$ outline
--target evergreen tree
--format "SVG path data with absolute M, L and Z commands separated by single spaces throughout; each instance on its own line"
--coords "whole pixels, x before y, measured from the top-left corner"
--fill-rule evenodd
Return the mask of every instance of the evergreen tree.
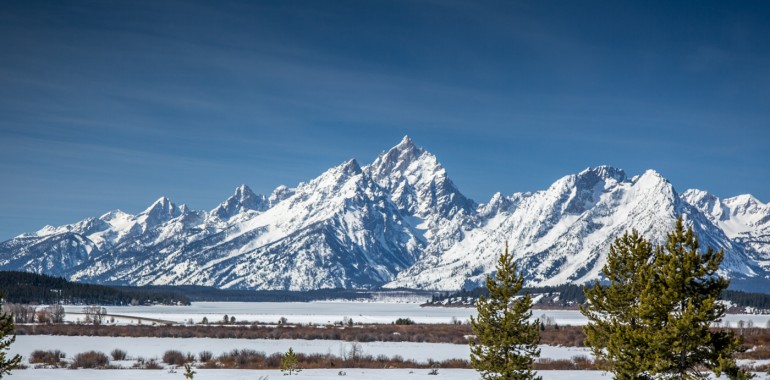
M 605 285 L 596 280 L 592 287 L 586 287 L 585 292 L 587 302 L 580 307 L 580 311 L 586 316 L 589 322 L 583 327 L 586 337 L 585 342 L 591 349 L 599 365 L 613 373 L 615 379 L 649 379 L 654 356 L 648 343 L 650 331 L 640 316 L 639 295 L 647 285 L 651 274 L 651 260 L 653 252 L 652 244 L 639 235 L 638 231 L 632 231 L 615 240 L 611 245 L 607 261 L 602 270 L 605 280 Z
M 515 295 L 522 288 L 523 276 L 517 272 L 517 267 L 506 246 L 505 251 L 499 258 L 494 277 L 487 275 L 486 286 L 489 292 L 489 298 L 482 295 L 476 303 L 478 318 L 471 317 L 471 327 L 476 337 L 470 341 L 471 355 L 471 366 L 481 373 L 483 380 L 509 380 L 540 379 L 532 369 L 532 363 L 539 355 L 539 321 L 528 322 L 531 315 L 532 300 L 529 294 L 516 299 Z
M 710 326 L 725 315 L 725 306 L 718 301 L 721 292 L 727 288 L 729 281 L 716 273 L 724 257 L 724 250 L 715 251 L 709 246 L 705 252 L 699 252 L 700 245 L 691 227 L 685 231 L 683 220 L 680 216 L 673 232 L 669 234 L 665 246 L 660 246 L 655 250 L 653 266 L 654 270 L 651 280 L 640 296 L 641 311 L 653 332 L 650 338 L 655 350 L 654 370 L 661 378 L 682 379 L 697 379 L 705 376 L 700 372 L 703 368 L 713 371 L 718 377 L 722 372 L 732 379 L 746 379 L 752 376 L 738 368 L 733 356 L 740 348 L 741 340 L 728 331 L 711 331 Z
M 13 317 L 11 313 L 0 312 L 0 378 L 7 374 L 10 374 L 11 370 L 17 367 L 21 360 L 20 356 L 16 355 L 8 359 L 6 351 L 15 340 Z M 3 299 L 3 295 L 0 291 L 0 299 Z
M 184 366 L 185 369 L 184 376 L 186 379 L 191 380 L 195 377 L 194 376 L 197 372 L 193 370 L 193 368 L 191 364 L 187 363 Z
M 281 361 L 281 371 L 285 375 L 291 375 L 296 372 L 298 374 L 301 370 L 298 364 L 298 360 L 296 355 L 291 347 L 285 354 Z

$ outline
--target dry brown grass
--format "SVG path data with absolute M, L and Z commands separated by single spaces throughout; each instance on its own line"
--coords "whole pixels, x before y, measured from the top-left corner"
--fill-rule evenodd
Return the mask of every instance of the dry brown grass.
M 163 366 L 158 363 L 156 359 L 151 359 L 147 360 L 141 357 L 140 356 L 132 366 L 132 368 L 137 369 L 163 369 Z
M 453 359 L 441 361 L 433 361 L 419 362 L 409 359 L 405 359 L 398 355 L 390 357 L 384 355 L 374 356 L 360 353 L 353 355 L 349 352 L 341 356 L 326 354 L 306 354 L 298 353 L 297 357 L 300 368 L 306 369 L 337 368 L 345 369 L 350 368 L 418 368 L 422 369 L 437 368 L 470 368 L 469 360 Z M 251 350 L 234 350 L 203 363 L 202 368 L 252 369 L 279 369 L 282 356 L 281 352 L 268 355 L 263 352 Z M 539 369 L 573 370 L 578 369 L 596 369 L 592 361 L 584 357 L 577 357 L 569 360 L 554 360 L 544 359 L 535 363 L 534 368 Z
M 318 326 L 296 325 L 275 325 L 271 326 L 246 324 L 234 326 L 204 325 L 195 325 L 153 326 L 147 325 L 117 326 L 64 324 L 66 325 L 41 325 L 33 327 L 24 325 L 17 326 L 16 333 L 22 335 L 106 336 L 115 337 L 163 337 L 184 338 L 201 337 L 231 339 L 309 339 L 340 340 L 354 342 L 371 342 L 375 341 L 394 342 L 420 342 L 465 344 L 471 332 L 469 325 L 440 325 L 434 324 L 396 325 L 386 324 L 343 326 L 333 325 Z
M 163 354 L 162 361 L 170 365 L 175 365 L 180 366 L 190 361 L 186 360 L 190 356 L 188 355 L 186 356 L 181 352 L 177 350 L 168 350 Z
M 17 325 L 16 334 L 23 335 L 106 336 L 117 337 L 156 337 L 185 338 L 200 337 L 230 339 L 277 339 L 340 340 L 352 342 L 420 342 L 466 344 L 472 332 L 468 324 L 424 324 L 404 325 L 380 324 L 345 326 L 333 325 L 312 326 L 292 324 L 282 325 L 253 325 L 245 324 L 234 326 L 206 325 L 191 325 L 156 326 L 146 325 L 118 326 L 63 324 L 65 325 L 42 325 L 33 327 L 25 325 Z M 550 326 L 540 332 L 542 344 L 569 346 L 583 346 L 584 335 L 581 327 L 571 326 L 556 327 Z
M 585 356 L 576 356 L 571 359 L 552 359 L 544 358 L 535 362 L 533 368 L 536 370 L 596 370 L 597 368 L 595 361 Z
M 80 353 L 75 356 L 71 364 L 70 363 L 70 368 L 74 369 L 83 368 L 93 368 L 100 369 L 109 368 L 109 358 L 104 353 L 95 351 L 87 351 L 89 352 Z
M 66 366 L 66 362 L 64 360 L 65 354 L 59 350 L 49 350 L 45 351 L 41 350 L 35 350 L 30 354 L 29 358 L 29 362 L 33 364 L 54 367 L 62 367 Z

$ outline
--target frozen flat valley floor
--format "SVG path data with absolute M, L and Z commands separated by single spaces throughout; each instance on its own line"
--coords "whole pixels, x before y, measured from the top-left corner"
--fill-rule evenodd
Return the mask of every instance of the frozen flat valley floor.
M 232 370 L 220 369 L 208 370 L 200 369 L 195 376 L 195 380 L 230 380 L 289 379 L 342 380 L 346 379 L 375 380 L 423 379 L 448 380 L 476 380 L 481 378 L 476 371 L 467 369 L 453 369 L 439 370 L 438 376 L 428 375 L 428 369 L 344 369 L 346 376 L 339 376 L 339 369 L 321 369 L 305 370 L 294 376 L 285 376 L 278 370 Z M 93 370 L 36 369 L 14 371 L 11 380 L 31 380 L 50 379 L 73 380 L 95 380 L 100 379 L 121 380 L 184 380 L 183 372 L 170 373 L 166 370 Z M 539 373 L 545 380 L 582 379 L 610 379 L 603 372 L 593 371 L 543 371 Z
M 114 324 L 130 325 L 155 320 L 179 323 L 200 322 L 204 317 L 213 322 L 222 320 L 224 315 L 233 316 L 237 321 L 274 323 L 284 316 L 290 323 L 329 324 L 348 318 L 361 323 L 391 323 L 399 318 L 409 318 L 418 323 L 449 323 L 453 321 L 466 322 L 475 312 L 474 308 L 421 307 L 416 303 L 370 302 L 301 302 L 287 303 L 197 302 L 189 306 L 139 306 L 107 307 L 108 314 L 116 316 Z M 62 350 L 69 360 L 78 353 L 93 350 L 108 353 L 117 348 L 127 351 L 130 360 L 112 363 L 121 367 L 130 367 L 137 358 L 160 359 L 167 350 L 177 350 L 195 355 L 205 350 L 217 355 L 237 349 L 251 349 L 269 354 L 286 352 L 290 346 L 297 352 L 340 355 L 350 349 L 351 342 L 332 340 L 297 340 L 186 338 L 148 338 L 21 335 L 11 347 L 10 353 L 23 355 L 25 363 L 33 350 Z M 481 378 L 475 371 L 464 369 L 440 369 L 438 376 L 430 376 L 427 369 L 342 369 L 347 375 L 339 376 L 340 369 L 308 369 L 297 375 L 296 379 L 466 379 L 473 380 Z M 421 362 L 430 360 L 469 359 L 469 347 L 463 344 L 392 342 L 358 343 L 364 354 L 373 356 L 384 355 L 391 357 L 396 355 Z M 100 379 L 129 379 L 133 380 L 184 379 L 182 371 L 171 373 L 168 368 L 161 370 L 116 369 L 104 370 L 30 369 L 14 371 L 11 379 L 65 379 L 81 380 Z M 279 370 L 266 370 L 198 369 L 195 379 L 231 380 L 244 379 L 270 379 L 285 378 Z M 533 318 L 545 316 L 562 325 L 582 325 L 586 321 L 577 310 L 533 310 Z M 597 371 L 539 371 L 544 379 L 610 379 L 610 375 Z M 541 346 L 541 358 L 570 359 L 576 356 L 591 356 L 586 348 Z M 767 326 L 770 315 L 727 315 L 724 321 L 735 327 L 739 321 L 750 321 L 756 326 Z M 74 322 L 80 320 L 82 306 L 67 306 L 67 321 Z M 765 378 L 764 373 L 757 378 Z
M 303 323 L 326 324 L 341 321 L 346 317 L 351 318 L 354 322 L 369 323 L 391 323 L 400 318 L 409 318 L 418 323 L 450 323 L 454 321 L 464 322 L 477 313 L 474 307 L 422 307 L 417 303 L 324 301 L 323 302 L 195 302 L 190 306 L 106 306 L 108 314 L 126 316 L 126 318 L 118 318 L 117 323 L 137 323 L 136 318 L 146 318 L 186 324 L 191 318 L 197 324 L 205 317 L 211 322 L 221 321 L 224 315 L 235 317 L 237 321 L 275 323 L 283 316 L 290 323 Z M 578 326 L 585 324 L 586 320 L 578 310 L 548 310 L 536 309 L 532 311 L 533 318 L 550 317 L 557 324 Z M 744 314 L 728 314 L 723 320 L 733 326 L 737 326 L 738 321 L 750 321 L 757 327 L 767 327 L 770 315 Z M 65 306 L 68 321 L 74 322 L 83 316 L 76 314 L 82 310 L 83 306 Z

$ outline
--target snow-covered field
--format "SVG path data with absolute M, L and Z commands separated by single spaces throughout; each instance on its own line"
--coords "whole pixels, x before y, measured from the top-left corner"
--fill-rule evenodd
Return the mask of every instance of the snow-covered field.
M 273 303 L 207 302 L 197 302 L 190 306 L 141 306 L 107 307 L 108 314 L 125 316 L 117 318 L 118 323 L 138 323 L 140 319 L 149 319 L 186 323 L 191 319 L 198 324 L 205 316 L 209 321 L 219 321 L 226 315 L 235 317 L 237 321 L 262 322 L 276 322 L 283 316 L 291 323 L 316 324 L 334 323 L 348 317 L 355 322 L 372 323 L 391 323 L 398 318 L 409 318 L 419 323 L 448 323 L 454 321 L 465 321 L 476 312 L 474 308 L 421 307 L 415 303 L 347 302 Z M 68 359 L 78 353 L 93 350 L 107 353 L 117 348 L 127 351 L 130 360 L 113 364 L 129 368 L 137 357 L 161 359 L 164 352 L 171 349 L 194 354 L 207 350 L 216 355 L 236 349 L 251 349 L 269 354 L 286 352 L 290 346 L 297 352 L 341 355 L 351 349 L 351 343 L 337 340 L 278 340 L 256 339 L 168 338 L 28 336 L 21 335 L 11 347 L 10 354 L 21 354 L 26 359 L 32 351 L 57 349 L 66 353 Z M 392 342 L 358 343 L 363 353 L 374 356 L 383 355 L 391 357 L 397 355 L 420 362 L 469 357 L 469 347 L 461 344 Z M 181 371 L 172 374 L 169 370 L 133 370 L 129 369 L 101 370 L 30 369 L 13 371 L 13 379 L 61 379 L 65 380 L 118 379 L 142 380 L 183 379 Z M 430 376 L 427 369 L 343 369 L 350 379 L 386 379 L 435 378 L 475 380 L 481 378 L 475 371 L 458 369 L 440 369 L 438 377 Z M 275 370 L 199 370 L 196 379 L 228 380 L 282 378 L 282 372 Z M 538 318 L 544 315 L 560 325 L 583 325 L 586 319 L 576 310 L 533 310 L 533 317 Z M 609 375 L 596 371 L 541 371 L 544 380 L 579 379 L 608 379 Z M 570 359 L 576 356 L 592 356 L 586 348 L 541 346 L 541 358 Z M 757 326 L 767 326 L 770 315 L 743 315 L 729 315 L 724 319 L 732 326 L 737 326 L 738 321 L 750 322 Z M 340 379 L 339 369 L 315 369 L 302 371 L 296 378 L 329 379 Z M 83 316 L 77 314 L 83 307 L 67 306 L 68 320 L 74 321 Z
M 129 317 L 115 319 L 119 323 L 138 323 L 134 318 L 146 318 L 185 323 L 191 319 L 198 324 L 205 316 L 210 322 L 221 321 L 224 315 L 233 316 L 239 321 L 275 323 L 283 316 L 291 323 L 303 323 L 325 324 L 341 321 L 346 317 L 356 322 L 369 323 L 391 323 L 400 318 L 409 318 L 418 323 L 449 323 L 455 320 L 463 322 L 476 315 L 475 308 L 422 307 L 415 303 L 361 302 L 340 302 L 290 302 L 286 303 L 274 302 L 195 302 L 190 306 L 115 306 L 107 307 L 108 314 L 123 315 Z M 533 318 L 539 318 L 544 315 L 553 319 L 555 323 L 562 325 L 583 325 L 587 321 L 578 310 L 533 310 Z M 729 314 L 723 320 L 735 328 L 739 321 L 752 322 L 755 327 L 766 327 L 770 319 L 770 315 L 748 314 Z M 65 306 L 67 313 L 82 311 L 82 306 Z M 73 322 L 82 316 L 70 313 L 66 319 Z
M 129 360 L 112 364 L 129 368 L 137 357 L 160 359 L 165 351 L 172 349 L 195 354 L 205 350 L 218 354 L 236 349 L 252 349 L 268 353 L 285 352 L 290 347 L 301 353 L 330 353 L 337 356 L 351 348 L 351 342 L 324 340 L 267 340 L 192 338 L 71 337 L 66 336 L 19 336 L 11 348 L 10 354 L 21 354 L 26 359 L 34 349 L 58 349 L 66 353 L 66 358 L 72 358 L 76 353 L 92 350 L 108 353 L 116 347 L 128 351 Z M 96 370 L 40 369 L 14 370 L 13 379 L 75 379 L 79 380 L 102 379 L 129 379 L 133 380 L 182 379 L 181 370 L 170 374 L 168 369 L 162 370 Z M 363 354 L 392 356 L 399 355 L 406 359 L 412 359 L 423 362 L 429 359 L 440 360 L 455 358 L 468 359 L 469 351 L 468 345 L 424 343 L 372 342 L 359 344 Z M 341 369 L 348 374 L 343 378 L 376 380 L 383 379 L 437 378 L 429 375 L 427 369 Z M 279 370 L 197 370 L 196 379 L 206 379 L 221 380 L 283 378 Z M 578 348 L 541 346 L 543 358 L 566 359 L 581 355 L 591 356 L 587 349 Z M 566 371 L 545 371 L 543 379 L 602 379 L 602 372 Z M 314 369 L 302 371 L 296 378 L 321 379 L 340 379 L 339 369 Z M 480 379 L 476 371 L 457 369 L 439 369 L 439 376 L 444 379 Z
M 203 350 L 210 351 L 216 355 L 236 349 L 251 349 L 269 354 L 277 352 L 284 353 L 291 347 L 295 352 L 309 354 L 313 353 L 339 355 L 350 350 L 351 343 L 337 340 L 306 340 L 230 339 L 200 338 L 152 338 L 69 336 L 51 336 L 35 335 L 33 336 L 18 336 L 16 341 L 11 347 L 11 353 L 28 357 L 31 352 L 37 349 L 44 350 L 57 349 L 65 353 L 69 359 L 78 353 L 93 350 L 108 353 L 117 348 L 127 351 L 129 357 L 133 358 L 142 357 L 146 359 L 162 357 L 166 350 L 178 350 L 184 353 L 190 352 L 196 355 Z M 469 346 L 462 344 L 394 342 L 370 342 L 358 344 L 365 354 L 374 356 L 383 355 L 390 357 L 397 355 L 420 362 L 425 362 L 431 359 L 440 361 L 454 358 L 465 359 L 469 358 Z M 578 355 L 591 356 L 586 348 L 541 346 L 541 358 L 568 359 Z
M 221 321 L 224 315 L 235 317 L 237 321 L 276 323 L 281 317 L 285 317 L 289 323 L 306 323 L 324 324 L 342 321 L 346 316 L 355 322 L 368 323 L 391 323 L 400 318 L 410 318 L 419 323 L 449 323 L 454 319 L 464 321 L 476 313 L 474 308 L 465 308 L 420 307 L 418 303 L 358 302 L 333 302 L 195 302 L 190 306 L 107 306 L 108 314 L 112 314 L 172 321 L 182 323 L 192 320 L 198 324 L 205 316 L 210 322 Z M 82 311 L 82 306 L 64 306 L 67 313 Z M 67 319 L 74 322 L 80 315 L 71 315 Z
M 476 380 L 481 378 L 476 371 L 467 369 L 440 369 L 438 376 L 428 375 L 428 369 L 344 369 L 346 376 L 339 376 L 340 369 L 314 369 L 300 372 L 297 376 L 292 376 L 291 379 L 338 380 L 344 379 L 369 380 L 414 379 L 447 380 Z M 174 374 L 164 370 L 95 370 L 35 369 L 13 371 L 12 380 L 31 380 L 50 379 L 73 380 L 99 380 L 103 379 L 120 380 L 183 380 L 182 370 Z M 221 369 L 210 370 L 198 369 L 194 379 L 207 380 L 244 380 L 277 379 L 285 378 L 279 370 L 229 370 Z M 569 380 L 573 379 L 600 380 L 611 379 L 602 372 L 594 371 L 540 371 L 544 380 Z

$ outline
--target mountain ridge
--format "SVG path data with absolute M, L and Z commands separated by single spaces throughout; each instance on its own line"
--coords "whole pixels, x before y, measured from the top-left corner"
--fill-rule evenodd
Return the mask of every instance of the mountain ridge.
M 598 277 L 612 239 L 633 227 L 655 242 L 661 242 L 679 214 L 695 229 L 703 244 L 727 251 L 721 272 L 736 280 L 755 282 L 767 278 L 770 265 L 770 207 L 748 194 L 722 199 L 700 190 L 690 189 L 680 194 L 664 176 L 652 169 L 629 179 L 623 169 L 602 165 L 561 177 L 544 190 L 506 195 L 495 193 L 487 203 L 479 204 L 461 193 L 435 155 L 418 146 L 406 135 L 397 145 L 378 155 L 372 163 L 362 166 L 352 158 L 293 188 L 280 185 L 269 195 L 255 194 L 245 183 L 237 187 L 232 195 L 210 211 L 192 210 L 163 196 L 135 216 L 118 210 L 59 227 L 47 226 L 0 243 L 0 268 L 54 275 L 85 282 L 134 285 L 201 285 L 221 288 L 301 290 L 307 289 L 401 287 L 449 290 L 479 286 L 494 269 L 494 260 L 508 241 L 529 286 L 583 283 Z

